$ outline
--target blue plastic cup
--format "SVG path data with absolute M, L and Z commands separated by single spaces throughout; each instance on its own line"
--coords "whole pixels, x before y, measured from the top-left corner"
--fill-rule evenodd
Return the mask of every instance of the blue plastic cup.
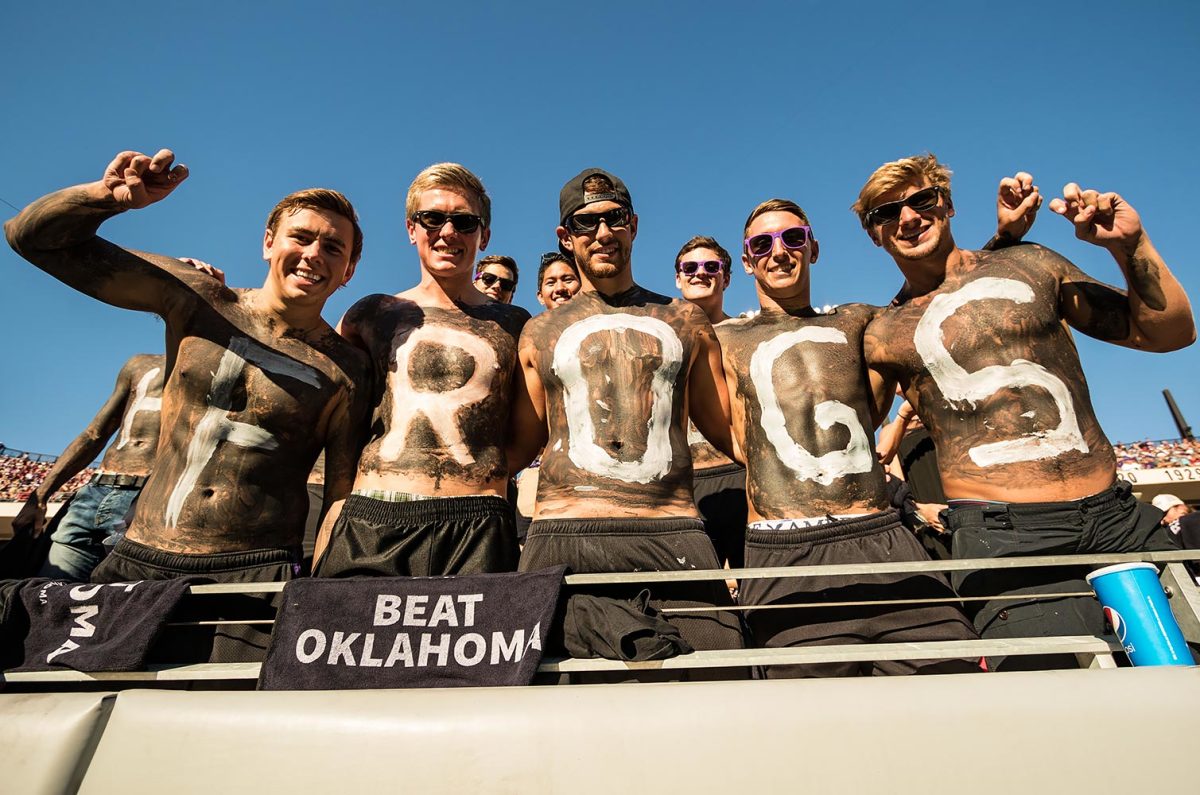
M 1193 665 L 1192 656 L 1168 602 L 1155 564 L 1139 562 L 1108 566 L 1092 572 L 1086 578 L 1093 589 L 1117 637 L 1134 666 Z

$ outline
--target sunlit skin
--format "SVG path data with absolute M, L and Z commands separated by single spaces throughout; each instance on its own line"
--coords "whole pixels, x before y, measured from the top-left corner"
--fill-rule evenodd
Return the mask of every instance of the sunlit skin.
M 550 309 L 568 302 L 581 289 L 581 282 L 573 269 L 566 263 L 559 261 L 552 264 L 545 270 L 536 298 L 543 307 Z
M 451 305 L 455 298 L 466 303 L 481 303 L 487 299 L 477 292 L 473 295 L 462 289 L 471 285 L 474 264 L 479 251 L 485 250 L 490 238 L 490 230 L 482 227 L 468 234 L 458 233 L 448 219 L 439 230 L 427 230 L 411 218 L 405 219 L 410 242 L 415 246 L 422 265 L 422 280 L 419 288 L 428 288 L 435 281 L 441 285 L 441 290 L 430 291 L 428 297 L 443 305 Z M 458 193 L 440 187 L 421 192 L 416 207 L 417 211 L 438 211 L 449 214 L 459 213 L 480 214 L 480 209 L 474 201 Z
M 907 206 L 903 207 L 899 219 L 891 224 L 871 224 L 867 231 L 873 241 L 891 255 L 906 278 L 913 294 L 923 294 L 939 285 L 947 272 L 955 270 L 961 260 L 961 250 L 956 247 L 951 231 L 949 219 L 954 216 L 954 209 L 945 196 L 940 196 L 936 206 L 923 212 L 918 212 Z M 904 199 L 931 185 L 927 180 L 900 185 L 883 194 L 871 204 L 875 206 Z
M 349 281 L 355 271 L 355 264 L 349 261 L 354 228 L 348 218 L 327 210 L 304 208 L 280 218 L 275 230 L 267 229 L 264 235 L 262 256 L 269 266 L 269 276 L 260 297 L 260 301 L 306 305 L 322 306 L 331 294 Z
M 494 300 L 503 303 L 512 303 L 513 290 L 505 291 L 499 281 L 495 281 L 491 286 L 487 286 L 479 277 L 484 273 L 491 274 L 504 279 L 515 281 L 515 276 L 511 270 L 503 265 L 496 263 L 489 263 L 478 271 L 475 281 L 475 287 L 481 292 L 487 295 Z
M 604 221 L 594 231 L 574 236 L 563 225 L 557 228 L 558 237 L 564 247 L 573 254 L 579 267 L 584 289 L 594 289 L 609 295 L 621 293 L 634 285 L 630 264 L 632 245 L 637 233 L 637 215 L 631 213 L 628 225 L 613 229 Z M 612 201 L 590 203 L 580 213 L 603 213 L 624 206 Z
M 709 274 L 702 268 L 698 268 L 694 274 L 688 276 L 677 269 L 675 282 L 683 298 L 694 303 L 704 311 L 711 323 L 715 324 L 731 317 L 723 310 L 723 296 L 725 289 L 729 286 L 731 274 L 727 266 L 720 274 Z M 688 252 L 681 257 L 677 265 L 681 266 L 688 262 L 720 261 L 720 253 L 708 248 L 697 248 Z
M 781 238 L 775 238 L 770 254 L 759 257 L 752 256 L 743 248 L 742 263 L 746 273 L 754 277 L 761 305 L 764 310 L 787 310 L 810 306 L 810 267 L 819 257 L 819 245 L 815 238 L 810 238 L 802 248 L 794 250 L 784 246 Z M 806 225 L 803 219 L 788 211 L 773 211 L 757 216 L 743 236 L 747 239 L 755 235 L 778 232 L 800 225 Z

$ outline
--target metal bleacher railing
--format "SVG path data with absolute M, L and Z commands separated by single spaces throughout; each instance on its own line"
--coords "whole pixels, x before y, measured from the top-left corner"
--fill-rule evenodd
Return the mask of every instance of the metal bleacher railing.
M 818 663 L 1061 654 L 1074 655 L 1081 668 L 1100 669 L 1117 667 L 1123 647 L 1111 636 L 1059 636 L 913 643 L 864 644 L 793 648 L 698 651 L 669 659 L 646 662 L 626 662 L 606 659 L 544 658 L 538 670 L 540 674 L 694 669 Z M 1200 646 L 1200 591 L 1184 563 L 1200 560 L 1200 551 L 1134 553 L 814 566 L 805 567 L 567 575 L 565 584 L 575 586 L 766 578 L 796 576 L 814 577 L 914 572 L 942 572 L 1031 568 L 1069 565 L 1098 567 L 1141 560 L 1160 565 L 1160 578 L 1185 638 L 1195 648 Z M 218 681 L 257 680 L 261 663 L 159 665 L 143 671 L 114 673 L 65 671 L 0 674 L 0 682 L 23 683 L 97 683 L 113 688 L 193 681 Z M 192 586 L 191 594 L 265 593 L 282 591 L 283 583 L 225 584 Z M 805 609 L 804 604 L 761 607 L 736 607 L 732 610 Z M 878 600 L 869 604 L 910 604 L 927 600 Z M 1024 594 L 1009 598 L 1027 600 L 1039 595 Z M 1046 599 L 1091 593 L 1045 595 Z M 691 612 L 713 608 L 682 608 Z

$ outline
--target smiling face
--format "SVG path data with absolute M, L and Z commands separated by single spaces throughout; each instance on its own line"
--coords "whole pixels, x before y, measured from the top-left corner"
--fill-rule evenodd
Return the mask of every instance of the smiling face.
M 730 282 L 730 271 L 724 268 L 716 274 L 710 274 L 702 267 L 697 267 L 696 272 L 688 276 L 677 268 L 688 262 L 699 263 L 709 261 L 720 262 L 722 258 L 718 252 L 712 249 L 702 247 L 693 249 L 682 255 L 677 263 L 676 285 L 684 299 L 694 301 L 712 298 L 720 299 Z
M 631 279 L 630 268 L 632 244 L 637 232 L 637 216 L 630 212 L 627 224 L 613 228 L 603 222 L 593 231 L 576 234 L 561 225 L 557 230 L 559 238 L 565 248 L 572 253 L 583 274 L 594 284 L 597 280 Z M 624 205 L 611 201 L 592 202 L 579 210 L 574 215 L 594 214 L 623 209 Z
M 479 269 L 476 275 L 475 284 L 476 288 L 496 301 L 503 303 L 512 303 L 515 288 L 515 275 L 510 268 L 498 263 L 488 263 Z M 489 286 L 482 277 L 486 274 L 496 277 Z M 514 286 L 506 290 L 500 280 L 503 280 Z
M 809 266 L 816 261 L 818 253 L 818 242 L 811 237 L 800 249 L 791 249 L 785 246 L 781 238 L 777 237 L 772 240 L 772 247 L 769 253 L 761 256 L 752 256 L 743 246 L 742 261 L 745 271 L 756 279 L 759 295 L 779 299 L 803 298 L 807 302 L 810 286 Z M 807 225 L 806 221 L 790 211 L 772 211 L 756 216 L 744 233 L 747 239 L 756 235 L 782 232 L 793 227 Z
M 580 290 L 581 284 L 574 270 L 566 262 L 556 261 L 547 267 L 542 276 L 538 291 L 537 300 L 548 309 L 567 303 Z
M 322 305 L 336 289 L 349 281 L 355 269 L 350 260 L 353 237 L 353 225 L 349 219 L 335 212 L 319 209 L 302 208 L 281 216 L 273 229 L 266 229 L 263 245 L 263 257 L 269 264 L 268 284 L 286 303 Z
M 945 196 L 939 195 L 937 203 L 928 210 L 918 211 L 908 206 L 902 207 L 898 220 L 884 224 L 869 224 L 868 232 L 875 244 L 884 248 L 897 262 L 906 261 L 914 262 L 937 257 L 944 258 L 954 247 L 949 220 L 955 213 Z M 906 199 L 915 193 L 930 186 L 928 179 L 905 183 L 879 195 L 867 209 L 873 209 L 887 203 Z
M 478 251 L 485 249 L 491 232 L 482 226 L 469 233 L 459 233 L 448 219 L 439 229 L 427 230 L 410 216 L 406 221 L 410 242 L 415 245 L 423 268 L 436 278 L 470 280 Z M 442 188 L 434 188 L 421 192 L 415 203 L 415 211 L 437 211 L 449 214 L 463 213 L 481 215 L 481 208 L 461 194 Z

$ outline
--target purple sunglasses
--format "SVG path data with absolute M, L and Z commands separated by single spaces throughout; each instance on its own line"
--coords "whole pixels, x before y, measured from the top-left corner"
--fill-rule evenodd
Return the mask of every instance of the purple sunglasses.
M 744 245 L 750 256 L 759 257 L 765 256 L 772 251 L 775 239 L 779 239 L 785 248 L 791 250 L 797 250 L 803 248 L 811 239 L 811 226 L 798 225 L 776 232 L 758 234 L 745 239 Z

